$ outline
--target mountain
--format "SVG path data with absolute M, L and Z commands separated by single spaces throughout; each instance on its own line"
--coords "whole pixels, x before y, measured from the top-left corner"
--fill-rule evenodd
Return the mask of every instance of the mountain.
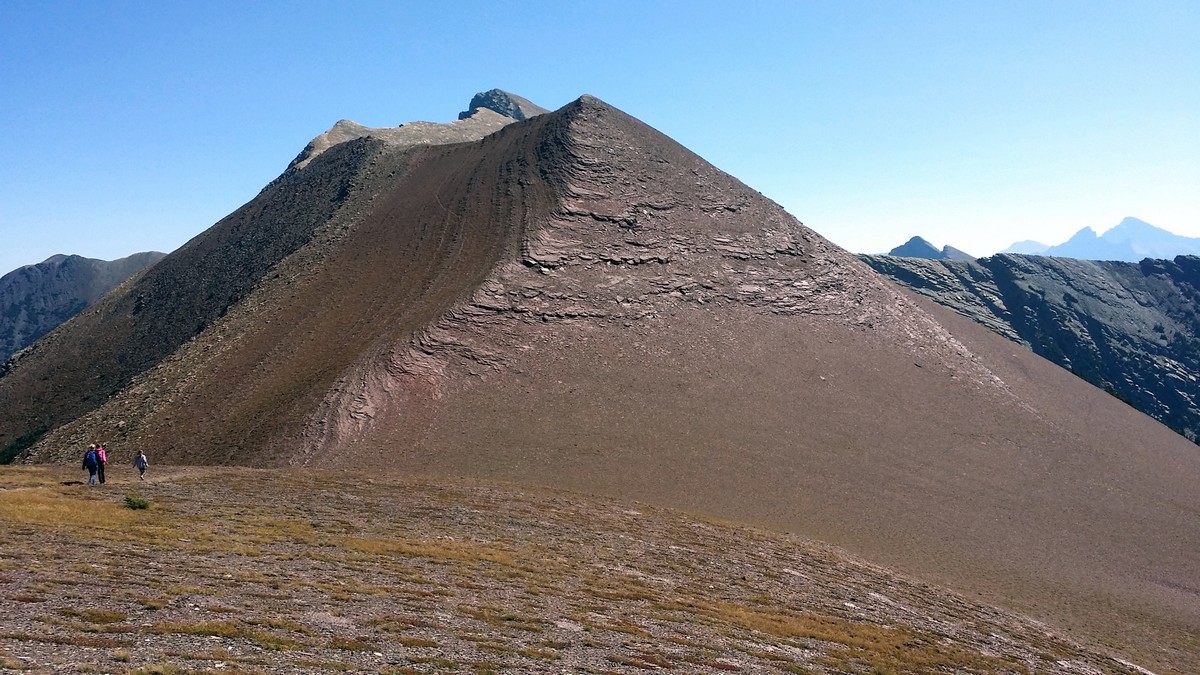
M 1139 263 L 1106 262 L 1032 256 L 999 255 L 970 262 L 922 261 L 895 257 L 863 256 L 866 263 L 895 281 L 1000 333 L 1157 419 L 1194 442 L 1200 435 L 1200 315 L 1200 257 L 1180 256 L 1173 261 L 1145 259 Z
M 943 249 L 939 250 L 920 236 L 914 236 L 904 244 L 891 250 L 887 255 L 894 256 L 933 259 L 970 260 L 974 258 L 961 250 L 946 245 Z
M 1169 259 L 1179 255 L 1200 255 L 1200 238 L 1190 238 L 1174 234 L 1135 218 L 1127 217 L 1120 223 L 1100 236 L 1090 227 L 1083 228 L 1064 243 L 1052 246 L 1047 246 L 1031 241 L 1016 242 L 1002 253 L 1032 254 L 1090 260 L 1106 260 L 1136 262 L 1146 258 Z
M 469 118 L 480 109 L 487 109 L 509 118 L 522 121 L 550 111 L 537 105 L 522 97 L 499 89 L 493 89 L 488 91 L 479 93 L 472 98 L 467 110 L 459 114 L 459 120 Z
M 1047 248 L 1041 255 L 1080 259 L 1085 260 L 1122 260 L 1129 261 L 1137 259 L 1130 248 L 1124 244 L 1101 238 L 1091 227 L 1085 227 L 1070 238 L 1067 242 Z
M 161 259 L 165 254 L 147 251 L 112 261 L 90 259 L 75 255 L 55 255 L 40 263 L 24 266 L 0 277 L 0 363 L 81 311 L 118 285 Z
M 1127 217 L 1120 223 L 1103 234 L 1100 239 L 1125 247 L 1131 252 L 1129 258 L 1122 258 L 1134 263 L 1145 258 L 1169 259 L 1179 255 L 1200 256 L 1200 238 L 1193 238 L 1177 235 L 1132 217 Z
M 144 448 L 159 463 L 340 467 L 368 476 L 388 471 L 506 481 L 639 501 L 815 537 L 920 577 L 1035 615 L 1081 639 L 1153 666 L 1188 670 L 1200 665 L 1191 641 L 1200 624 L 1192 586 L 1199 573 L 1200 452 L 1177 434 L 1044 360 L 946 309 L 912 298 L 756 192 L 654 129 L 595 98 L 585 96 L 553 112 L 518 121 L 481 108 L 472 118 L 477 140 L 443 141 L 469 119 L 410 136 L 370 129 L 306 155 L 239 209 L 13 361 L 0 378 L 0 445 L 26 462 L 75 463 L 81 444 L 103 439 L 116 454 Z
M 1031 240 L 1022 240 L 1013 244 L 1000 253 L 1035 255 L 1043 254 L 1050 246 Z

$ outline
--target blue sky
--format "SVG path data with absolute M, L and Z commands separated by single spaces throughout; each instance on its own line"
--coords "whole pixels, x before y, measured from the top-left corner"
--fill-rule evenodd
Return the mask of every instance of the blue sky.
M 1027 238 L 1057 244 L 1085 225 L 1102 231 L 1131 215 L 1183 235 L 1200 234 L 1200 2 L 1175 2 L 760 2 L 744 8 L 728 2 L 219 2 L 67 2 L 0 0 L 0 233 L 0 273 L 63 252 L 110 259 L 141 250 L 171 251 L 253 197 L 315 136 L 343 117 L 371 126 L 454 119 L 475 92 L 500 87 L 554 109 L 588 92 L 644 120 L 778 202 L 811 227 L 852 252 L 884 252 L 915 234 L 983 256 Z

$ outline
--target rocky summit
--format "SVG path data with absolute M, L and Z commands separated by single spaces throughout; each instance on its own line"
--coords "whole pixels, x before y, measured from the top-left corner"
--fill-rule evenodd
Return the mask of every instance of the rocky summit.
M 478 93 L 472 99 L 467 110 L 459 113 L 459 119 L 467 119 L 476 114 L 478 110 L 485 109 L 490 110 L 503 116 L 522 121 L 549 111 L 520 96 L 498 89 L 494 89 Z
M 284 173 L 247 204 L 23 354 L 0 379 L 0 445 L 24 462 L 76 463 L 81 446 L 99 438 L 118 454 L 142 449 L 160 463 L 329 468 L 507 481 L 645 502 L 821 539 L 900 570 L 1033 616 L 1078 639 L 1149 668 L 1195 670 L 1200 613 L 1193 582 L 1200 577 L 1199 454 L 1190 442 L 1069 373 L 948 310 L 912 297 L 759 194 L 638 119 L 586 95 L 554 111 L 518 119 L 485 107 L 450 125 L 420 123 L 379 130 L 344 123 L 315 140 Z

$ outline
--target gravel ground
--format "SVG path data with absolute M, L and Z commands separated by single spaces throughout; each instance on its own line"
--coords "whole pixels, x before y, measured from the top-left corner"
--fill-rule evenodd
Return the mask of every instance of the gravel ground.
M 678 512 L 580 495 L 499 484 L 348 472 L 152 466 L 145 483 L 118 467 L 106 486 L 80 485 L 80 473 L 61 467 L 0 467 L 0 668 L 31 672 L 636 672 L 666 668 L 683 672 L 920 673 L 1115 673 L 1140 671 L 1059 637 L 1044 625 L 856 560 L 839 550 L 780 534 L 704 520 Z

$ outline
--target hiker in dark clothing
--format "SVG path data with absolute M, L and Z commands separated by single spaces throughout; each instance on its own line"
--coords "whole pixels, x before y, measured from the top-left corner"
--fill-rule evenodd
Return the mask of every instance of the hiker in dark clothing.
M 82 467 L 89 471 L 88 485 L 91 486 L 95 485 L 99 463 L 99 459 L 95 449 L 95 445 L 93 443 L 85 453 L 83 460 Z

